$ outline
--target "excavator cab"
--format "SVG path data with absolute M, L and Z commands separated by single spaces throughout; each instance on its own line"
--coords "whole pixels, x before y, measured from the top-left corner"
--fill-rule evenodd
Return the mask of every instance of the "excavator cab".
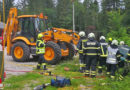
M 19 18 L 18 21 L 18 31 L 16 35 L 18 36 L 22 36 L 27 38 L 31 43 L 36 42 L 37 34 L 43 32 L 44 32 L 44 25 L 43 21 L 39 18 L 31 17 L 26 17 L 24 18 Z

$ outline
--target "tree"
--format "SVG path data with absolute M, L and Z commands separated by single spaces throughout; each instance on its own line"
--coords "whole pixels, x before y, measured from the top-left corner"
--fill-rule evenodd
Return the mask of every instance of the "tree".
M 76 2 L 75 0 L 75 25 L 76 31 L 84 31 L 85 29 L 85 19 L 84 21 L 85 15 L 85 9 L 82 3 L 77 0 Z
M 3 14 L 2 10 L 3 12 L 2 7 L 2 2 L 0 0 L 0 21 L 2 21 L 2 19 L 3 15 L 1 14 Z
M 123 19 L 123 24 L 128 27 L 129 25 L 130 27 L 130 0 L 125 0 L 125 15 Z
M 4 4 L 5 8 L 5 19 L 6 21 L 9 13 L 10 8 L 14 7 L 13 6 L 13 4 L 14 0 L 4 0 L 4 2 L 5 6 Z M 3 2 L 1 0 L 0 2 L 0 8 L 1 20 L 3 20 Z
M 83 3 L 86 10 L 85 11 L 85 21 L 86 27 L 89 26 L 93 26 L 98 28 L 98 20 L 99 8 L 97 0 L 85 0 L 84 3 Z
M 10 8 L 14 7 L 13 6 L 13 4 L 14 0 L 4 0 L 5 2 L 5 17 L 6 21 L 9 13 Z
M 57 27 L 68 28 L 68 29 L 72 29 L 72 5 L 71 0 L 58 0 L 57 2 L 56 11 L 57 15 L 56 13 L 57 17 L 56 20 L 57 18 Z
M 119 10 L 118 12 L 116 11 L 110 11 L 112 12 L 108 12 L 109 19 L 108 22 L 108 26 L 110 31 L 107 35 L 108 37 L 112 37 L 114 39 L 118 39 L 116 40 L 122 41 L 122 40 L 126 42 L 126 44 L 129 44 L 130 46 L 130 42 L 129 35 L 127 33 L 126 26 L 125 28 L 122 24 L 122 20 L 124 16 L 125 15 L 121 15 Z

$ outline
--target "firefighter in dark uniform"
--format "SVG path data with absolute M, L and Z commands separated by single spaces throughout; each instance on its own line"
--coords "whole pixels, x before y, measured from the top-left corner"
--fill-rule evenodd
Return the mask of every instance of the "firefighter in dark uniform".
M 82 32 L 79 32 L 80 39 L 77 45 L 77 49 L 79 54 L 79 57 L 80 69 L 79 71 L 82 73 L 84 72 L 86 66 L 85 63 L 85 54 L 83 52 L 84 43 L 88 40 L 86 40 L 85 32 L 84 31 L 80 31 Z
M 107 75 L 111 75 L 110 76 L 111 79 L 115 79 L 115 72 L 117 71 L 117 67 L 118 63 L 120 60 L 121 55 L 118 48 L 118 41 L 117 40 L 113 40 L 111 44 L 108 48 L 108 54 L 106 62 L 107 66 Z
M 127 76 L 130 71 L 130 48 L 127 54 L 126 59 L 122 57 L 121 56 L 121 60 L 125 61 L 124 68 L 123 67 L 123 72 L 120 74 L 119 79 L 119 80 L 123 80 L 124 77 Z
M 106 66 L 106 58 L 108 53 L 107 50 L 108 44 L 105 40 L 105 38 L 106 37 L 102 36 L 100 38 L 100 56 L 98 69 L 98 73 L 102 73 L 102 69 L 105 64 Z
M 42 65 L 43 70 L 46 70 L 46 64 L 44 59 L 45 47 L 45 43 L 43 39 L 42 38 L 44 37 L 41 33 L 39 34 L 38 35 L 36 43 L 36 53 L 39 57 L 37 68 L 38 69 L 42 68 L 41 67 Z
M 89 76 L 91 73 L 91 76 L 92 78 L 96 76 L 96 68 L 97 62 L 99 55 L 99 51 L 100 47 L 98 42 L 95 40 L 95 36 L 94 33 L 90 33 L 89 35 L 88 33 L 88 40 L 89 41 L 85 42 L 83 51 L 86 55 L 85 59 L 86 63 L 86 67 L 85 76 Z

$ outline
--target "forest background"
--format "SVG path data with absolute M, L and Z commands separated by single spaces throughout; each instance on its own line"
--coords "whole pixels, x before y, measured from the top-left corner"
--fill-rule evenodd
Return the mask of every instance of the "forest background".
M 48 16 L 49 20 L 49 21 L 53 27 L 56 27 L 69 29 L 73 29 L 73 20 L 72 15 L 73 17 L 72 10 L 72 1 L 74 1 L 75 9 L 75 29 L 78 33 L 80 31 L 84 31 L 87 33 L 91 32 L 98 33 L 98 35 L 103 35 L 107 37 L 111 37 L 120 41 L 123 40 L 130 46 L 130 0 L 4 0 L 5 2 L 5 13 L 6 21 L 8 16 L 9 10 L 12 7 L 17 7 L 19 15 L 34 14 L 44 13 L 44 15 Z M 1 21 L 3 21 L 3 11 L 2 0 L 0 0 L 0 11 Z

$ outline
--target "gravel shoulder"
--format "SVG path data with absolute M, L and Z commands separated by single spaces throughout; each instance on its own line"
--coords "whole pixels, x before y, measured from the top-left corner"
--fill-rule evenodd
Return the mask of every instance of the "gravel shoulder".
M 27 73 L 25 72 L 30 72 L 31 71 L 36 67 L 37 63 L 36 61 L 24 62 L 15 62 L 12 57 L 13 56 L 8 56 L 6 52 L 6 48 L 5 50 L 4 59 L 4 67 L 7 77 L 7 78 L 12 75 L 19 75 Z M 0 50 L 2 50 L 2 48 L 0 45 Z

